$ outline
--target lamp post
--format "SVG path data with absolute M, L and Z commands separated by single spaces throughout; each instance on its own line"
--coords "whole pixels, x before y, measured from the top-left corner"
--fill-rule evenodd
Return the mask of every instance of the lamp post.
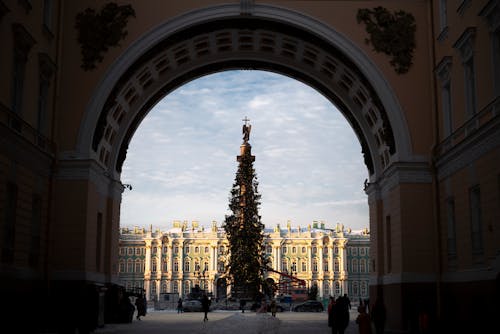
M 197 270 L 196 274 L 195 274 L 199 281 L 203 291 L 204 289 L 205 291 L 205 278 L 207 269 L 205 268 L 202 272 L 198 271 Z

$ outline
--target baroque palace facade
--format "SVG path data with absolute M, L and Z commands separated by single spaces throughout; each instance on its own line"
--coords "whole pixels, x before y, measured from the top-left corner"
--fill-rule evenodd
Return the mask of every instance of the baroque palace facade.
M 122 228 L 120 233 L 119 254 L 119 276 L 122 285 L 128 289 L 143 288 L 149 300 L 159 300 L 162 293 L 177 293 L 182 297 L 186 297 L 196 285 L 216 298 L 224 298 L 230 295 L 230 288 L 224 277 L 228 254 L 228 242 L 223 228 L 213 221 L 210 229 L 206 230 L 193 220 L 190 227 L 187 221 L 173 221 L 173 228 L 166 231 L 138 228 Z M 272 229 L 266 229 L 264 241 L 266 253 L 270 260 L 270 267 L 276 271 L 288 273 L 305 281 L 307 287 L 318 286 L 318 298 L 326 298 L 331 295 L 338 296 L 346 293 L 353 299 L 367 299 L 369 295 L 369 279 L 370 235 L 368 229 L 353 231 L 338 223 L 334 229 L 325 228 L 324 222 L 314 222 L 306 227 L 292 227 L 289 221 L 284 229 L 278 224 Z M 276 283 L 280 280 L 280 274 L 268 271 L 265 278 Z

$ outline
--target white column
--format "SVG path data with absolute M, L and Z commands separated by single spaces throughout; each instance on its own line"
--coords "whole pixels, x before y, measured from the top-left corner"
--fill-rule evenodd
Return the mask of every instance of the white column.
M 145 240 L 145 247 L 146 249 L 145 260 L 144 279 L 145 277 L 144 284 L 144 290 L 145 288 L 147 298 L 151 297 L 150 296 L 150 286 L 151 270 L 150 272 L 151 266 L 151 240 Z
M 312 252 L 311 245 L 308 245 L 307 248 L 307 268 L 308 272 L 312 272 Z
M 277 266 L 277 270 L 281 272 L 282 270 L 282 257 L 281 253 L 282 255 L 281 245 L 277 247 L 277 259 L 278 257 Z
M 323 271 L 324 273 L 323 266 L 323 260 L 324 262 L 323 253 L 323 246 L 321 245 L 318 250 L 319 252 L 319 262 L 318 260 L 319 271 L 318 269 L 320 277 L 323 277 Z
M 213 246 L 212 244 L 211 249 L 211 267 L 213 268 L 209 269 L 215 272 L 217 271 L 217 260 L 218 262 L 217 255 L 217 246 Z

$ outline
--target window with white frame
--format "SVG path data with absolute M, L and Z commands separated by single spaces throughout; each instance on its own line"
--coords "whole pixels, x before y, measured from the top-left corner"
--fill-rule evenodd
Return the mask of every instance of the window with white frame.
M 178 272 L 179 270 L 179 263 L 180 262 L 176 261 L 174 262 L 174 266 L 173 270 L 174 272 Z
M 365 273 L 366 271 L 366 260 L 364 259 L 360 259 L 360 265 L 359 263 L 360 271 L 361 273 Z
M 325 271 L 329 271 L 328 261 L 326 259 L 323 263 L 323 270 Z
M 476 74 L 474 60 L 474 44 L 476 28 L 472 27 L 468 27 L 462 34 L 452 47 L 456 48 L 459 52 L 461 57 L 464 70 L 465 98 L 466 116 L 471 118 L 477 111 L 476 81 Z
M 352 292 L 353 296 L 359 296 L 359 286 L 358 281 L 354 281 L 352 284 Z
M 135 272 L 137 273 L 142 272 L 142 261 L 138 259 L 135 262 Z
M 119 271 L 120 273 L 124 273 L 125 271 L 125 263 L 122 259 L 119 264 Z
M 334 284 L 335 286 L 335 293 L 338 297 L 341 293 L 340 286 L 340 283 L 337 281 L 336 280 Z
M 305 254 L 306 252 L 306 247 L 302 247 L 302 253 Z
M 357 273 L 358 271 L 358 261 L 357 259 L 353 259 L 352 262 L 352 272 Z
M 183 291 L 186 296 L 190 293 L 190 281 L 185 281 L 184 284 L 184 291 Z
M 334 270 L 335 272 L 339 272 L 340 270 L 340 265 L 339 260 L 340 259 L 336 258 L 334 260 Z
M 133 273 L 133 262 L 130 258 L 127 262 L 127 272 L 131 273 L 132 271 Z
M 173 281 L 175 282 L 172 282 L 172 287 L 173 293 L 178 293 L 179 291 L 179 286 L 177 281 Z
M 478 185 L 470 188 L 469 193 L 470 215 L 471 236 L 472 250 L 474 255 L 482 254 L 483 250 L 482 230 L 481 225 L 482 225 L 481 208 L 480 189 Z
M 362 296 L 366 296 L 368 295 L 367 282 L 365 281 L 361 281 L 361 294 Z
M 128 255 L 133 255 L 134 249 L 135 248 L 129 247 L 128 248 Z
M 205 247 L 205 250 L 204 250 L 207 255 L 209 252 L 209 247 Z
M 313 261 L 313 272 L 317 272 L 318 270 L 318 266 L 317 261 Z
M 301 265 L 302 269 L 302 272 L 306 272 L 307 270 L 307 265 L 306 261 L 302 261 Z
M 187 272 L 191 271 L 190 270 L 190 263 L 189 261 L 185 261 L 184 264 L 184 268 L 183 270 Z

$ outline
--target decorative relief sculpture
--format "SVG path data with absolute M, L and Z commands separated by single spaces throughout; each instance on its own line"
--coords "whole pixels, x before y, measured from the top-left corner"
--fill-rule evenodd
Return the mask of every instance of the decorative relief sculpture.
M 84 11 L 77 14 L 75 27 L 78 31 L 78 41 L 81 47 L 82 61 L 81 67 L 86 71 L 96 68 L 96 63 L 102 62 L 104 53 L 111 47 L 118 46 L 120 41 L 123 40 L 128 33 L 125 29 L 130 16 L 135 17 L 135 12 L 131 5 L 118 5 L 115 3 L 107 3 L 98 14 L 94 9 L 88 8 Z
M 402 74 L 407 72 L 412 64 L 413 53 L 416 45 L 415 38 L 416 27 L 414 15 L 403 11 L 398 11 L 391 13 L 385 8 L 381 7 L 377 7 L 372 10 L 366 8 L 358 10 L 357 21 L 359 23 L 363 22 L 366 26 L 366 30 L 370 37 L 365 39 L 366 44 L 372 44 L 374 51 L 379 52 L 383 52 L 392 57 L 390 63 L 398 74 Z

